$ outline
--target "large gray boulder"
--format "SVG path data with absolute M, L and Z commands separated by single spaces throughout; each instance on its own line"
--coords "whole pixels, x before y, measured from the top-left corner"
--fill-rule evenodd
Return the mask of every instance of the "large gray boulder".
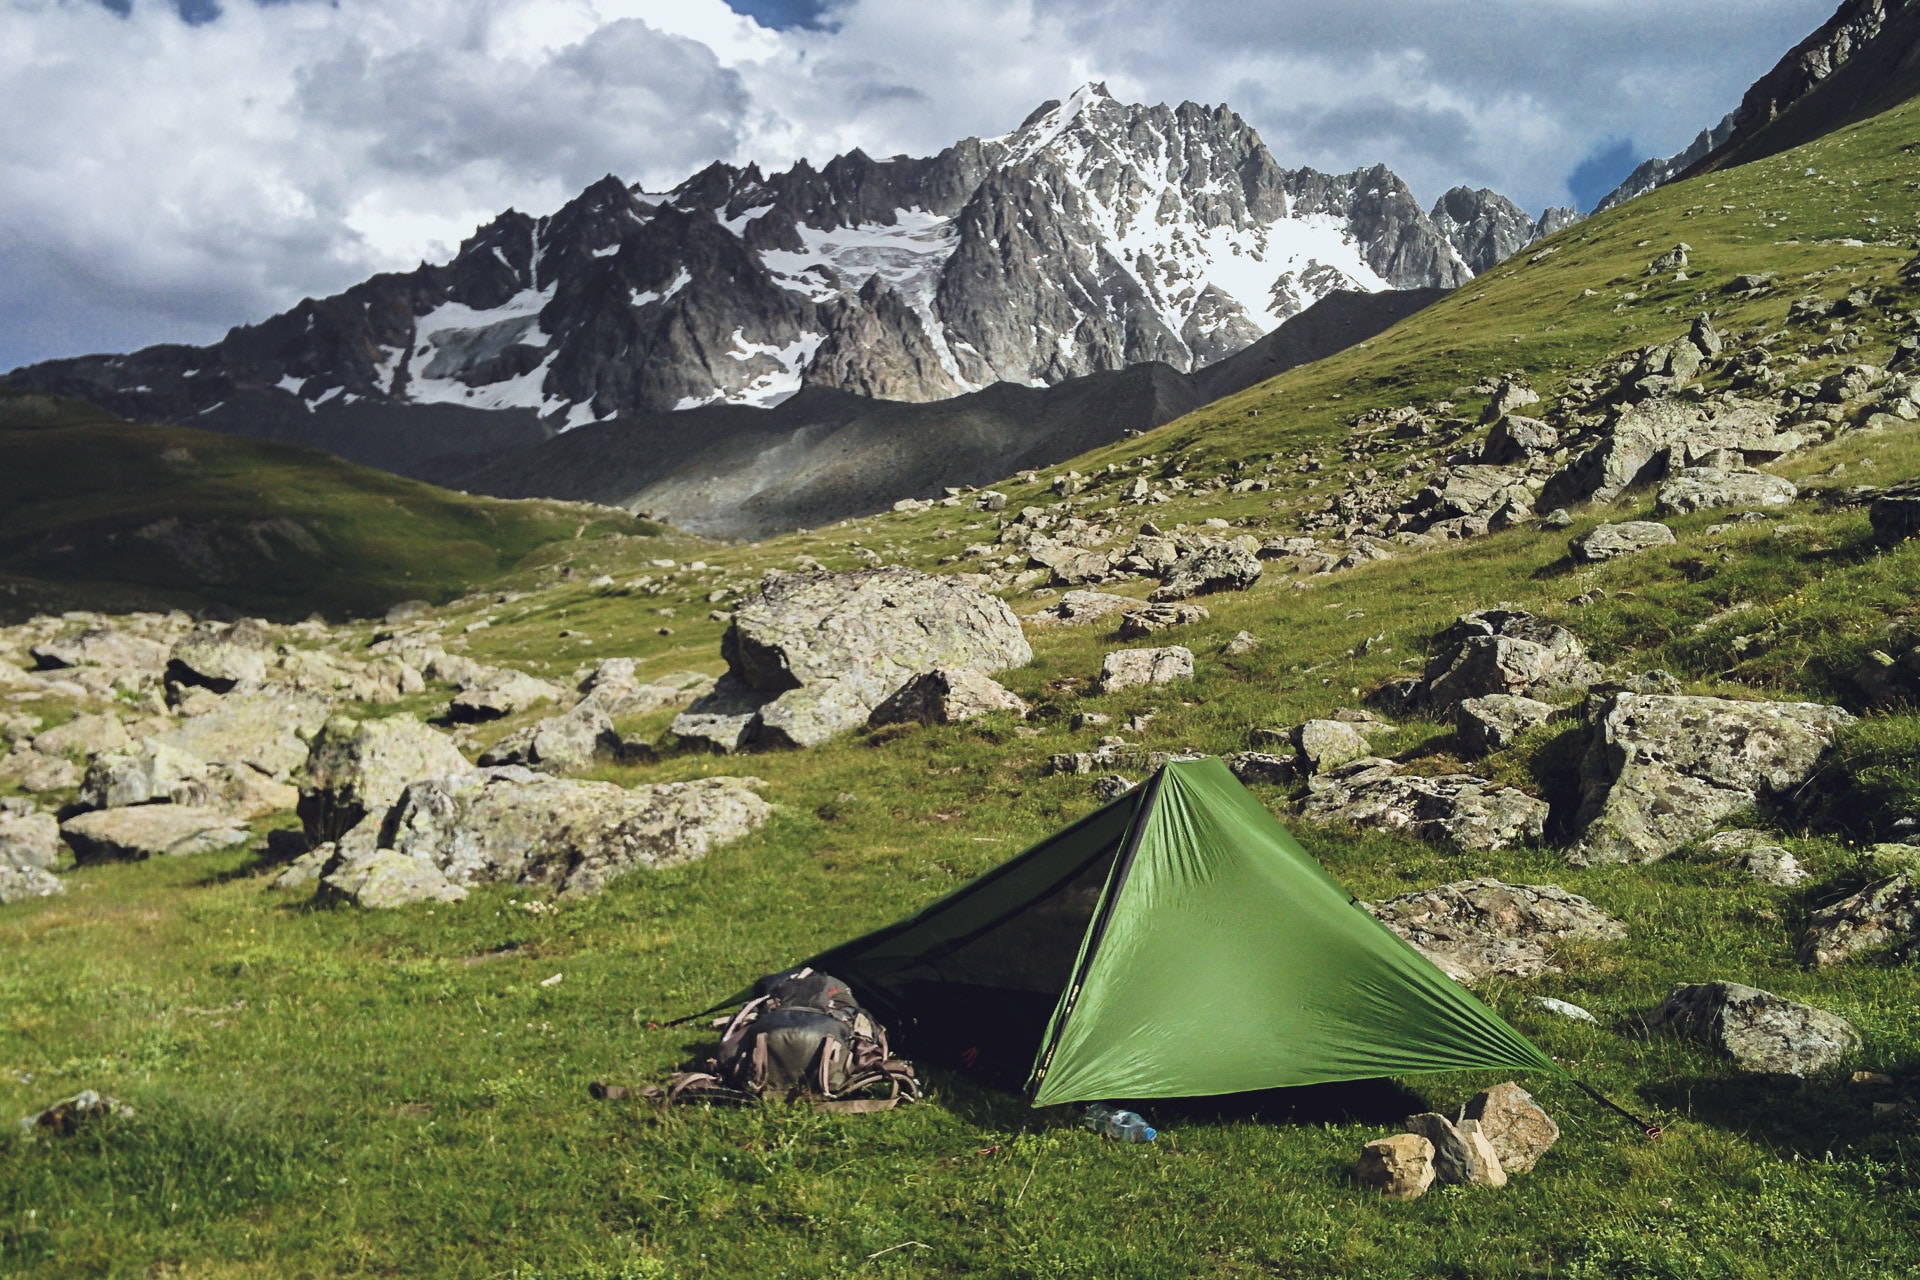
M 74 755 L 89 757 L 98 753 L 120 750 L 129 745 L 131 739 L 119 719 L 110 713 L 80 715 L 62 725 L 39 734 L 34 739 L 34 750 L 46 755 Z
M 450 903 L 466 899 L 469 889 L 450 883 L 442 869 L 426 858 L 406 855 L 390 849 L 378 849 L 359 857 L 340 861 L 327 868 L 316 868 L 311 880 L 317 883 L 317 897 L 322 901 L 343 901 L 371 909 L 393 909 L 421 902 Z
M 1837 1015 L 1741 984 L 1718 982 L 1677 986 L 1646 1022 L 1649 1029 L 1701 1041 L 1726 1053 L 1740 1071 L 1759 1074 L 1806 1076 L 1833 1068 L 1860 1047 L 1860 1038 L 1851 1024 Z
M 233 624 L 203 623 L 173 645 L 167 669 L 168 679 L 177 685 L 202 687 L 223 694 L 238 689 L 258 687 L 265 679 L 272 652 L 272 638 L 263 626 L 249 619 Z
M 1583 564 L 1598 563 L 1662 546 L 1672 545 L 1677 541 L 1670 527 L 1655 521 L 1629 521 L 1618 523 L 1604 523 L 1569 542 L 1569 551 L 1574 562 Z
M 319 696 L 277 691 L 262 691 L 254 693 L 231 693 L 217 700 L 219 704 L 205 713 L 179 720 L 175 726 L 147 739 L 211 763 L 244 764 L 276 778 L 286 779 L 308 759 L 308 741 L 329 716 L 329 703 Z
M 1571 631 L 1518 608 L 1503 605 L 1463 615 L 1437 638 L 1435 653 L 1425 666 L 1422 682 L 1412 695 L 1416 703 L 1444 713 L 1465 699 L 1497 695 L 1533 695 L 1584 687 L 1601 674 Z
M 710 692 L 715 684 L 714 678 L 698 672 L 678 671 L 643 681 L 636 672 L 637 660 L 630 658 L 603 659 L 580 686 L 581 700 L 577 707 L 602 712 L 610 718 L 644 716 L 689 702 Z
M 1504 414 L 1494 423 L 1482 450 L 1480 462 L 1487 465 L 1523 464 L 1538 456 L 1549 454 L 1560 445 L 1558 433 L 1545 421 L 1515 414 Z
M 1623 407 L 1598 441 L 1549 480 L 1538 501 L 1541 508 L 1572 505 L 1589 500 L 1606 502 L 1633 486 L 1651 483 L 1664 475 L 1669 448 L 1705 424 L 1706 412 L 1696 404 L 1658 397 Z
M 1656 513 L 1664 515 L 1682 515 L 1711 508 L 1738 507 L 1745 509 L 1775 508 L 1789 506 L 1798 496 L 1798 487 L 1784 478 L 1750 468 L 1726 468 L 1703 466 L 1682 469 L 1660 486 L 1656 496 Z
M 1485 878 L 1462 881 L 1402 895 L 1368 907 L 1372 913 L 1458 982 L 1470 983 L 1495 974 L 1518 979 L 1558 970 L 1552 963 L 1554 945 L 1566 941 L 1611 941 L 1626 937 L 1626 926 L 1580 896 L 1555 885 L 1516 885 Z
M 57 863 L 60 853 L 60 833 L 58 820 L 51 814 L 31 810 L 23 811 L 9 809 L 0 811 L 0 866 L 49 869 Z
M 125 750 L 100 754 L 89 762 L 76 803 L 87 809 L 117 808 L 159 802 L 191 803 L 195 789 L 207 783 L 208 763 L 165 743 L 148 739 L 135 744 Z
M 1486 851 L 1539 843 L 1549 811 L 1546 803 L 1519 791 L 1470 775 L 1428 776 L 1401 774 L 1396 766 L 1384 760 L 1361 759 L 1323 776 L 1302 810 L 1308 822 L 1396 832 L 1433 843 L 1452 843 L 1465 850 Z
M 1784 796 L 1810 779 L 1837 731 L 1855 720 L 1845 709 L 1821 704 L 1737 701 L 1728 699 L 1622 692 L 1603 703 L 1582 767 L 1581 838 L 1572 855 L 1576 864 L 1650 862 L 1711 831 L 1734 814 L 1765 799 Z
M 1863 890 L 1812 914 L 1797 956 L 1802 964 L 1821 967 L 1841 963 L 1859 954 L 1875 951 L 1909 952 L 1920 938 L 1920 886 L 1909 872 L 1876 881 Z
M 1017 619 L 1005 602 L 954 581 L 897 566 L 862 571 L 771 576 L 736 608 L 721 647 L 731 675 L 674 722 L 675 737 L 702 740 L 719 747 L 810 747 L 866 722 L 872 711 L 915 675 L 938 666 L 989 674 L 1031 662 L 1032 653 Z M 730 745 L 731 720 L 742 726 Z
M 1139 609 L 1143 602 L 1132 598 L 1090 590 L 1076 590 L 1065 592 L 1059 601 L 1023 619 L 1026 625 L 1035 628 L 1090 625 L 1114 614 Z
M 626 789 L 611 783 L 556 779 L 517 767 L 500 767 L 429 779 L 410 786 L 390 822 L 392 851 L 437 866 L 449 883 L 458 886 L 500 881 L 542 886 L 574 896 L 598 891 L 611 879 L 633 870 L 662 868 L 693 861 L 761 826 L 772 808 L 752 790 L 758 780 L 731 776 Z
M 522 765 L 550 773 L 572 773 L 591 767 L 597 758 L 618 756 L 622 739 L 614 730 L 611 717 L 597 703 L 584 701 L 560 715 L 549 717 L 506 736 L 481 753 L 477 761 L 483 766 Z
M 425 779 L 469 772 L 472 767 L 447 737 L 409 715 L 402 714 L 378 720 L 356 721 L 342 715 L 330 719 L 314 737 L 305 767 L 297 810 L 312 846 L 339 840 L 370 817 L 378 824 L 412 783 Z
M 170 655 L 168 646 L 146 638 L 103 627 L 89 627 L 76 634 L 55 637 L 32 646 L 29 651 L 39 669 L 52 670 L 91 666 L 156 678 L 164 672 Z
M 449 717 L 457 722 L 474 723 L 503 718 L 545 703 L 555 702 L 566 695 L 560 687 L 517 670 L 506 668 L 490 668 L 478 679 L 460 690 L 450 702 Z
M 1217 542 L 1198 547 L 1181 555 L 1167 572 L 1161 585 L 1150 594 L 1153 602 L 1173 602 L 1199 595 L 1248 589 L 1261 577 L 1264 567 L 1255 551 L 1233 543 Z
M 1180 645 L 1166 647 L 1129 649 L 1110 652 L 1105 655 L 1095 685 L 1096 692 L 1111 693 L 1132 687 L 1168 684 L 1177 680 L 1191 680 L 1194 675 L 1194 661 L 1192 651 Z
M 0 759 L 0 782 L 10 783 L 29 793 L 36 794 L 67 789 L 79 785 L 82 776 L 80 770 L 64 756 L 44 754 L 34 749 L 16 748 Z
M 1556 714 L 1556 708 L 1546 702 L 1511 694 L 1492 694 L 1463 700 L 1456 706 L 1455 727 L 1463 751 L 1471 755 L 1482 755 L 1509 748 L 1523 733 L 1548 721 Z
M 970 670 L 939 667 L 915 676 L 872 712 L 868 722 L 876 727 L 895 723 L 956 724 L 997 712 L 1024 718 L 1029 710 L 1027 703 L 990 678 Z
M 61 833 L 80 865 L 166 856 L 185 856 L 217 851 L 247 841 L 251 836 L 243 821 L 222 810 L 188 805 L 152 804 L 123 808 L 98 810 L 80 814 L 61 823 Z

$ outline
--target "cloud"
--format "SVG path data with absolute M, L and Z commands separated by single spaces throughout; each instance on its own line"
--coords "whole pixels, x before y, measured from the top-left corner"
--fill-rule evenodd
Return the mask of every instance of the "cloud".
M 860 147 L 875 155 L 929 153 L 966 135 L 1006 133 L 1038 103 L 1100 78 L 1124 99 L 1229 103 L 1258 127 L 1281 162 L 1337 171 L 1384 161 L 1429 201 L 1458 181 L 1495 187 L 1533 208 L 1569 200 L 1568 174 L 1622 136 L 1670 153 L 1731 107 L 1744 87 L 1825 16 L 1831 0 L 1341 0 L 940 0 L 515 0 L 7 0 L 0 6 L 0 262 L 0 365 L 161 340 L 199 341 L 370 274 L 441 254 L 505 206 L 543 213 L 607 171 L 659 190 L 716 158 L 774 166 Z

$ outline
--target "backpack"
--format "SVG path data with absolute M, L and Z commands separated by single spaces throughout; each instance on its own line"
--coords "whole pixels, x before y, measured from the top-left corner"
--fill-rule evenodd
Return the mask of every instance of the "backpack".
M 789 1097 L 812 1095 L 816 1109 L 841 1112 L 875 1112 L 920 1098 L 913 1065 L 892 1055 L 884 1027 L 859 1006 L 845 982 L 805 967 L 763 977 L 755 985 L 753 998 L 736 1013 L 711 1024 L 722 1032 L 719 1047 L 704 1071 L 682 1072 L 670 1077 L 666 1090 L 648 1090 L 649 1096 L 671 1102 L 694 1097 L 745 1102 L 771 1095 Z

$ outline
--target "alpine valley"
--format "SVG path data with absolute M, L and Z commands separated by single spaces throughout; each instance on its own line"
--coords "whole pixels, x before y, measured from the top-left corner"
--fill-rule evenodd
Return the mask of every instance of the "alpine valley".
M 1552 208 L 1538 221 L 1495 192 L 1457 187 L 1424 212 L 1400 178 L 1381 166 L 1337 176 L 1280 166 L 1248 124 L 1227 107 L 1126 105 L 1095 83 L 1037 109 L 1010 135 L 960 141 L 932 158 L 875 160 L 859 151 L 775 174 L 715 163 L 667 193 L 649 193 L 607 176 L 546 218 L 509 210 L 476 232 L 449 263 L 374 277 L 335 297 L 309 301 L 208 347 L 158 346 L 129 355 L 58 360 L 15 371 L 6 384 L 81 398 L 130 418 L 310 444 L 371 465 L 448 484 L 581 497 L 653 509 L 707 533 L 744 534 L 875 509 L 897 498 L 1050 464 L 1372 335 L 1434 296 L 1312 313 L 1330 294 L 1453 289 L 1576 215 Z M 626 450 L 676 464 L 601 476 L 577 494 L 530 447 L 571 428 L 616 421 Z M 873 400 L 884 424 L 868 431 L 857 499 L 789 494 L 785 476 Z M 899 442 L 925 439 L 956 416 L 993 421 L 985 440 L 895 467 Z M 1288 362 L 1264 349 L 1222 369 L 1291 319 Z M 1024 400 L 1009 418 L 1002 384 L 1067 393 Z M 991 399 L 929 414 L 901 408 L 985 394 Z M 1165 367 L 1092 387 L 1067 385 L 1141 365 Z M 785 406 L 786 412 L 677 416 L 689 410 Z M 725 477 L 724 494 L 710 501 L 687 497 Z M 751 518 L 729 514 L 752 498 Z

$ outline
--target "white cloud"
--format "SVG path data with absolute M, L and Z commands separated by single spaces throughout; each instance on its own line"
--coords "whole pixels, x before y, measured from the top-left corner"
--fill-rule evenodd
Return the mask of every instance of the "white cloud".
M 1259 127 L 1281 162 L 1339 170 L 1384 160 L 1429 200 L 1458 180 L 1496 187 L 1534 208 L 1565 199 L 1563 177 L 1600 140 L 1632 135 L 1646 152 L 1675 150 L 1734 103 L 1742 87 L 1824 17 L 1832 0 L 1483 0 L 1468 7 L 1445 0 L 1188 0 L 838 0 L 830 29 L 771 32 L 713 0 L 231 0 L 217 20 L 189 27 L 164 0 L 135 0 L 124 18 L 93 0 L 0 0 L 0 366 L 159 340 L 197 341 L 378 271 L 440 254 L 507 205 L 543 213 L 606 171 L 659 189 L 717 158 L 773 166 L 861 147 L 872 154 L 927 153 L 967 135 L 1008 132 L 1037 104 L 1095 78 L 1132 100 L 1228 102 Z

